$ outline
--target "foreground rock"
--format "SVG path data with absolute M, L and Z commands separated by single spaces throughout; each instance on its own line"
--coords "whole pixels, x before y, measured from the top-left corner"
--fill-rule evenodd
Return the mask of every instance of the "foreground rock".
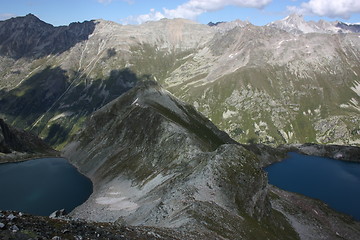
M 86 240 L 90 239 L 123 240 L 129 239 L 133 240 L 148 239 L 190 239 L 198 239 L 199 235 L 195 233 L 187 232 L 189 233 L 177 232 L 171 229 L 162 228 L 146 227 L 118 226 L 117 224 L 107 223 L 103 223 L 87 222 L 83 220 L 73 219 L 51 219 L 46 217 L 34 216 L 16 212 L 0 211 L 0 239 L 5 240 L 15 239 L 18 240 L 41 239 L 51 239 Z M 12 214 L 17 217 L 10 220 L 7 216 Z

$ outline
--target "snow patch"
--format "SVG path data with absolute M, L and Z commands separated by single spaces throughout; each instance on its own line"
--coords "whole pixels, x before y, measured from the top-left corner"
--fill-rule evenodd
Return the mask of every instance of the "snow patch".
M 229 57 L 230 58 L 232 59 L 233 58 L 239 54 L 239 52 L 235 52 L 237 53 L 230 54 Z
M 293 138 L 294 134 L 294 133 L 290 131 L 288 132 L 285 131 L 281 129 L 282 130 L 279 130 L 282 136 L 285 140 L 286 142 L 290 142 L 288 141 Z
M 350 101 L 353 105 L 357 106 L 359 104 L 357 100 L 354 98 L 353 97 Z
M 223 112 L 223 118 L 226 119 L 227 119 L 237 114 L 237 112 L 229 110 L 225 111 L 227 112 Z
M 70 116 L 74 114 L 73 112 L 65 112 L 60 114 L 59 114 L 50 119 L 49 122 L 55 121 L 61 118 Z
M 351 91 L 352 89 L 359 97 L 360 95 L 360 82 L 356 81 L 355 80 L 354 85 L 355 86 L 351 87 Z
M 138 98 L 136 98 L 131 105 L 135 105 L 138 106 L 139 105 L 138 102 Z
M 321 106 L 320 104 L 319 108 L 315 109 L 314 111 L 318 116 L 321 112 Z
M 279 49 L 284 42 L 294 41 L 298 40 L 295 38 L 294 39 L 282 40 L 279 42 L 277 47 L 275 48 L 278 49 Z

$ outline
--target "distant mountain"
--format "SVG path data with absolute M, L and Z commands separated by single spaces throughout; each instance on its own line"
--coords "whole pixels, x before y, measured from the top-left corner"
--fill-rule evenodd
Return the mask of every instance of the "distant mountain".
M 93 22 L 85 22 L 81 24 L 77 23 L 73 23 L 68 26 L 59 27 L 55 27 L 42 21 L 32 14 L 29 14 L 24 17 L 13 18 L 6 21 L 0 22 L 0 54 L 4 56 L 8 56 L 16 59 L 24 57 L 33 58 L 37 58 L 47 56 L 51 54 L 58 54 L 70 48 L 80 41 L 86 40 L 90 34 L 91 34 L 95 27 Z
M 267 24 L 267 26 L 274 27 L 288 32 L 297 34 L 316 33 L 359 33 L 360 25 L 354 24 L 348 24 L 340 22 L 328 22 L 321 20 L 317 22 L 311 21 L 308 22 L 304 20 L 302 16 L 297 14 L 293 14 L 283 19 Z
M 214 23 L 212 22 L 210 22 L 206 25 L 213 27 L 211 26 L 216 26 L 221 23 L 225 23 L 222 21 Z
M 344 30 L 356 33 L 360 33 L 360 24 L 350 24 L 341 22 L 337 22 L 336 26 Z
M 262 27 L 255 26 L 248 22 L 238 21 L 218 24 L 212 27 L 182 19 L 164 20 L 137 25 L 124 25 L 102 20 L 97 20 L 55 28 L 31 15 L 0 22 L 0 101 L 1 107 L 0 114 L 15 126 L 31 129 L 52 145 L 60 149 L 81 129 L 86 118 L 95 111 L 133 87 L 137 82 L 147 79 L 153 79 L 182 100 L 192 104 L 219 127 L 241 143 L 258 142 L 275 145 L 286 143 L 302 143 L 307 142 L 341 144 L 359 144 L 360 134 L 359 126 L 360 38 L 355 32 L 356 26 L 323 21 L 307 22 L 297 15 L 292 15 L 284 19 Z

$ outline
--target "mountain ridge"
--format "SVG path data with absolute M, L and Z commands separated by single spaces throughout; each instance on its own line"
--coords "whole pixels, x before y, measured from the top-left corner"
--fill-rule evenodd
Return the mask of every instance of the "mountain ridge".
M 135 26 L 118 24 L 102 20 L 75 24 L 73 27 L 63 27 L 59 33 L 84 30 L 85 35 L 71 34 L 67 37 L 77 40 L 63 40 L 58 47 L 61 51 L 52 53 L 44 49 L 30 48 L 39 52 L 31 62 L 27 57 L 13 58 L 4 54 L 0 55 L 1 77 L 1 103 L 4 107 L 1 113 L 10 123 L 22 128 L 31 128 L 60 149 L 65 145 L 66 139 L 82 127 L 85 118 L 94 111 L 132 87 L 138 79 L 150 77 L 157 80 L 165 88 L 184 101 L 190 103 L 223 130 L 242 143 L 252 141 L 275 145 L 290 143 L 358 144 L 360 132 L 358 128 L 359 104 L 359 38 L 357 33 L 291 33 L 277 28 L 266 26 L 261 27 L 239 21 L 228 23 L 221 23 L 213 27 L 179 19 L 171 20 L 166 19 L 156 22 L 150 22 Z M 33 106 L 42 105 L 41 111 L 32 114 L 19 108 L 22 103 L 29 109 Z M 75 102 L 78 100 L 90 108 L 80 111 Z M 44 46 L 52 46 L 52 36 L 45 41 Z M 56 140 L 52 135 L 63 135 L 63 140 Z M 41 96 L 46 96 L 46 104 L 42 103 Z M 33 94 L 38 95 L 37 99 L 30 98 Z M 57 87 L 51 87 L 50 81 Z
M 271 158 L 275 159 L 288 150 L 281 150 L 259 147 L 263 159 L 260 159 L 255 146 L 243 146 L 230 139 L 228 135 L 219 130 L 190 106 L 178 100 L 154 82 L 144 82 L 138 84 L 133 88 L 94 113 L 84 128 L 63 151 L 64 155 L 94 182 L 94 192 L 87 201 L 72 212 L 69 216 L 99 222 L 114 222 L 121 225 L 146 226 L 158 228 L 165 227 L 175 231 L 200 234 L 205 239 L 256 239 L 265 237 L 271 239 L 302 239 L 313 230 L 315 238 L 322 236 L 332 238 L 337 234 L 332 230 L 336 228 L 340 235 L 350 239 L 358 233 L 357 223 L 351 224 L 352 228 L 341 220 L 343 216 L 339 215 L 318 202 L 268 186 L 266 174 L 261 168 Z M 322 215 L 326 213 L 334 224 L 330 228 L 321 217 L 313 216 L 302 209 L 310 206 Z M 202 121 L 203 130 L 199 131 L 198 127 L 189 128 L 188 121 L 194 126 L 199 126 L 195 121 Z M 300 222 L 309 230 L 298 228 Z M 312 151 L 310 147 L 304 147 L 303 151 Z
M 194 214 L 205 214 L 207 208 L 213 206 L 226 215 L 228 211 L 236 206 L 250 216 L 260 219 L 268 216 L 269 204 L 266 195 L 266 179 L 264 173 L 255 167 L 251 155 L 243 148 L 189 106 L 177 100 L 153 83 L 142 83 L 97 111 L 83 131 L 64 150 L 64 155 L 95 182 L 94 193 L 87 202 L 73 212 L 72 216 L 98 221 L 116 221 L 122 218 L 127 224 L 169 227 L 198 231 L 208 231 L 201 222 Z M 229 188 L 229 193 L 235 190 L 232 181 L 237 181 L 228 171 L 234 174 L 241 174 L 243 168 L 255 174 L 250 177 L 242 174 L 244 181 L 251 182 L 251 188 L 241 182 L 241 189 L 236 190 L 235 197 L 237 202 L 225 195 L 219 199 L 215 198 L 217 191 L 224 191 Z M 233 230 L 226 230 L 222 235 L 235 236 Z M 208 190 L 214 191 L 212 201 L 208 202 Z M 218 182 L 223 185 L 221 189 L 216 186 Z M 214 176 L 223 176 L 221 180 Z M 216 201 L 218 207 L 211 202 Z M 239 153 L 242 157 L 236 157 Z
M 360 30 L 360 24 L 349 24 L 337 21 L 333 22 L 327 22 L 323 20 L 319 20 L 318 22 L 311 21 L 307 22 L 301 15 L 296 14 L 292 14 L 283 19 L 272 22 L 266 25 L 267 26 L 278 28 L 288 32 L 299 34 L 305 33 L 326 33 L 330 34 L 339 33 L 358 33 Z

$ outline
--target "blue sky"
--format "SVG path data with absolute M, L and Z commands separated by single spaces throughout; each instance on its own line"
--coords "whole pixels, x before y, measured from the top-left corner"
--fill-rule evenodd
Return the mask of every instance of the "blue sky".
M 0 7 L 0 20 L 4 20 L 11 17 L 22 16 L 32 13 L 44 21 L 56 26 L 63 25 L 67 25 L 72 22 L 81 22 L 86 20 L 99 19 L 109 20 L 124 24 L 136 24 L 151 20 L 158 20 L 165 17 L 169 18 L 180 17 L 194 20 L 203 23 L 222 21 L 231 21 L 236 19 L 247 20 L 256 25 L 264 25 L 270 22 L 281 19 L 294 12 L 300 13 L 304 16 L 306 20 L 315 20 L 324 19 L 330 21 L 338 20 L 353 23 L 360 23 L 360 0 L 169 0 L 165 1 L 155 0 L 50 0 L 1 0 Z

